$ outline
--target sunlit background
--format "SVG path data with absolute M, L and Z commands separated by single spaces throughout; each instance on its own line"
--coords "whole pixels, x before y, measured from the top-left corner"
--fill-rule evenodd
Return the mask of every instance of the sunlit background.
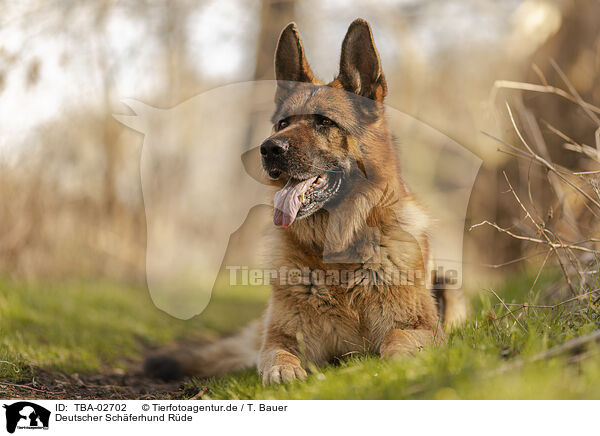
M 479 0 L 443 1 L 394 0 L 380 1 L 243 1 L 29 1 L 0 2 L 0 200 L 0 267 L 2 274 L 18 279 L 108 276 L 117 280 L 145 282 L 146 223 L 140 181 L 139 159 L 143 136 L 117 122 L 112 115 L 131 113 L 122 100 L 132 98 L 158 108 L 171 108 L 199 94 L 230 83 L 273 78 L 273 54 L 279 32 L 289 21 L 297 21 L 313 71 L 326 81 L 336 75 L 341 42 L 349 22 L 360 16 L 370 21 L 389 87 L 388 105 L 414 117 L 475 153 L 484 163 L 475 184 L 465 227 L 486 219 L 507 226 L 514 224 L 516 206 L 506 195 L 502 169 L 511 171 L 519 188 L 527 189 L 528 165 L 497 151 L 499 144 L 482 131 L 512 142 L 516 138 L 504 106 L 507 101 L 522 115 L 532 111 L 582 143 L 595 144 L 594 127 L 571 102 L 543 93 L 527 94 L 494 86 L 498 80 L 520 81 L 566 87 L 550 62 L 554 59 L 585 101 L 600 103 L 598 19 L 600 11 L 597 1 L 508 0 L 500 2 Z M 470 266 L 467 282 L 477 286 L 509 269 L 489 268 L 520 256 L 526 251 L 521 243 L 488 228 L 466 233 L 465 264 Z M 252 115 L 241 111 L 221 115 L 210 134 L 241 125 L 249 134 L 232 153 L 240 153 L 253 146 L 263 132 L 254 132 Z M 551 158 L 578 171 L 594 170 L 563 147 L 564 140 L 541 127 Z M 176 144 L 165 152 L 163 167 L 175 172 L 182 155 Z M 579 210 L 557 211 L 557 219 L 578 220 Z M 208 185 L 218 183 L 218 171 L 205 178 Z M 547 209 L 551 200 L 540 197 Z

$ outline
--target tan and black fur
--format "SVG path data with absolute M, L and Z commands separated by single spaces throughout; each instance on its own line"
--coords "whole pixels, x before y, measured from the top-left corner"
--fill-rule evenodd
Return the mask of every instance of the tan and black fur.
M 276 282 L 265 314 L 238 335 L 198 349 L 179 350 L 168 357 L 154 357 L 147 362 L 146 369 L 152 374 L 164 377 L 186 375 L 213 376 L 256 365 L 265 384 L 304 378 L 309 364 L 317 365 L 354 353 L 376 353 L 384 357 L 409 354 L 443 338 L 436 302 L 428 282 L 432 271 L 430 247 L 427 234 L 431 222 L 400 176 L 398 155 L 385 120 L 383 102 L 388 90 L 370 28 L 366 21 L 359 19 L 352 23 L 343 42 L 339 74 L 331 83 L 324 84 L 316 79 L 308 64 L 296 26 L 292 23 L 283 30 L 276 52 L 275 62 L 278 85 L 275 99 L 277 108 L 273 117 L 274 132 L 262 145 L 277 145 L 276 153 L 263 152 L 263 166 L 273 185 L 281 189 L 288 178 L 303 180 L 324 171 L 341 173 L 341 188 L 317 210 L 276 231 L 276 240 L 270 248 L 274 268 L 367 271 L 352 283 L 337 284 L 288 284 Z M 447 298 L 443 317 L 456 323 L 465 315 L 462 305 L 456 298 Z M 417 272 L 411 280 L 402 284 L 386 281 L 386 273 L 394 270 Z

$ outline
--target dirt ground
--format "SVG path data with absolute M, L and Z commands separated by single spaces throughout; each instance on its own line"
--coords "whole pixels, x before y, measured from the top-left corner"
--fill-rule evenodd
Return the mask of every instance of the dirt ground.
M 113 399 L 170 399 L 199 398 L 203 392 L 202 387 L 195 388 L 188 385 L 183 385 L 181 381 L 177 382 L 167 383 L 145 377 L 140 373 L 130 372 L 103 373 L 86 375 L 74 374 L 67 375 L 40 369 L 35 369 L 35 376 L 29 380 L 25 380 L 18 383 L 0 382 L 0 397 L 4 399 L 47 399 L 51 400 L 66 399 Z

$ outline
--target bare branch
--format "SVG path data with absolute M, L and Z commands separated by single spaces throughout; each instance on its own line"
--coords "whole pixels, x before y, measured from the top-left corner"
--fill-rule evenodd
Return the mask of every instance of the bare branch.
M 522 325 L 518 319 L 514 314 L 508 307 L 505 303 L 498 295 L 494 290 L 490 288 L 490 289 L 487 290 L 492 293 L 504 306 L 513 317 L 516 322 L 522 329 L 526 331 L 525 327 Z
M 580 104 L 575 97 L 564 90 L 553 86 L 532 84 L 528 83 L 503 80 L 499 80 L 494 83 L 492 101 L 495 99 L 495 91 L 502 88 L 513 89 L 546 93 L 552 93 L 560 96 L 576 104 Z M 582 102 L 589 110 L 600 114 L 600 108 L 586 102 Z
M 542 240 L 537 238 L 520 235 L 514 233 L 507 229 L 505 229 L 487 220 L 481 222 L 473 225 L 469 228 L 469 232 L 470 231 L 476 228 L 484 225 L 488 225 L 494 228 L 499 231 L 517 239 L 524 240 L 536 243 L 548 245 L 549 247 L 558 248 L 569 248 L 578 251 L 589 253 L 593 253 L 597 254 L 599 251 L 588 248 L 570 244 L 564 244 L 552 243 L 548 244 L 547 241 Z

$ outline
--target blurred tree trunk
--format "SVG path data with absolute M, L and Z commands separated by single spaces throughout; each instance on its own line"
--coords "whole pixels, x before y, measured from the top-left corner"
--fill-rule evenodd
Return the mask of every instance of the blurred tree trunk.
M 525 81 L 558 87 L 568 91 L 571 85 L 583 100 L 598 106 L 600 102 L 600 27 L 598 19 L 600 15 L 600 2 L 593 0 L 572 0 L 564 3 L 562 10 L 562 23 L 559 31 L 547 40 L 531 57 L 530 69 Z M 529 117 L 538 121 L 522 122 L 524 132 L 536 146 L 544 158 L 576 171 L 596 170 L 599 168 L 589 166 L 591 162 L 585 155 L 568 150 L 564 146 L 565 140 L 551 130 L 554 127 L 579 143 L 596 147 L 596 132 L 600 132 L 600 125 L 593 119 L 578 105 L 554 94 L 544 93 L 524 92 L 522 98 L 520 116 L 525 121 Z M 566 240 L 575 240 L 584 238 L 581 230 L 585 235 L 593 226 L 582 217 L 586 209 L 583 202 L 572 203 L 572 189 L 565 186 L 553 175 L 542 174 L 542 180 L 549 180 L 552 187 L 552 193 L 543 185 L 535 194 L 541 201 L 546 210 L 552 207 L 556 231 Z M 530 169 L 527 162 L 520 162 L 523 184 Z M 568 81 L 564 80 L 552 61 L 563 71 Z
M 477 215 L 475 222 L 490 218 L 503 227 L 515 227 L 521 231 L 519 218 L 521 211 L 511 195 L 489 196 L 490 192 L 502 192 L 507 188 L 503 172 L 506 172 L 521 199 L 535 204 L 534 213 L 563 239 L 569 241 L 580 241 L 591 226 L 582 215 L 587 209 L 582 201 L 571 205 L 573 190 L 544 169 L 533 164 L 528 160 L 515 159 L 509 161 L 497 168 L 483 168 L 478 183 L 482 187 L 479 191 L 475 188 L 470 212 Z M 600 104 L 600 3 L 596 0 L 565 0 L 556 4 L 562 14 L 560 28 L 539 46 L 531 56 L 523 62 L 519 80 L 530 83 L 554 86 L 568 91 L 568 86 L 552 64 L 553 59 L 583 99 L 595 105 Z M 568 168 L 581 171 L 598 169 L 588 167 L 583 155 L 564 149 L 565 140 L 552 132 L 547 123 L 580 143 L 596 146 L 594 134 L 598 127 L 578 105 L 553 93 L 512 91 L 505 94 L 515 115 L 518 126 L 528 142 L 544 158 Z M 473 239 L 475 245 L 468 247 L 473 256 L 491 264 L 498 264 L 521 257 L 531 245 L 499 233 L 492 229 L 482 229 L 477 231 L 477 239 Z M 521 145 L 509 120 L 505 118 L 509 141 L 516 145 Z M 490 241 L 482 251 L 481 241 Z M 521 263 L 514 263 L 513 268 L 521 268 Z M 498 186 L 497 191 L 492 191 L 492 186 Z
M 523 65 L 522 82 L 553 86 L 568 91 L 571 85 L 584 100 L 597 106 L 600 102 L 600 26 L 597 21 L 600 16 L 600 2 L 593 0 L 568 0 L 561 3 L 561 25 L 558 31 L 544 42 Z M 595 133 L 600 127 L 579 105 L 552 93 L 519 91 L 510 94 L 510 102 L 520 129 L 528 143 L 544 158 L 574 171 L 597 170 L 584 155 L 568 150 L 564 147 L 565 140 L 551 130 L 556 129 L 581 144 L 596 145 Z M 506 171 L 519 196 L 535 205 L 533 210 L 549 229 L 565 241 L 574 242 L 587 238 L 593 232 L 598 232 L 597 218 L 590 219 L 585 202 L 577 200 L 578 196 L 556 176 L 526 160 L 512 160 L 497 171 L 498 186 L 507 186 L 501 171 Z M 517 225 L 516 217 L 520 212 L 511 196 L 499 196 L 496 204 L 497 212 L 496 221 L 502 226 Z M 513 239 L 508 241 L 506 249 L 494 243 L 495 252 L 505 253 L 515 251 L 507 258 L 516 258 L 524 252 L 529 245 Z M 568 84 L 562 78 L 553 61 L 567 78 Z M 496 239 L 506 240 L 505 235 L 497 235 Z M 520 143 L 515 134 L 513 143 Z M 513 130 L 507 120 L 507 129 Z
M 295 0 L 262 0 L 260 16 L 260 29 L 258 38 L 254 72 L 254 80 L 274 80 L 274 55 L 280 33 L 287 24 L 294 20 Z M 265 108 L 256 107 L 250 109 L 248 124 L 248 128 L 246 138 L 246 142 L 242 151 L 245 151 L 258 145 L 264 138 L 260 138 L 255 126 L 259 117 L 264 116 L 264 112 Z M 252 101 L 257 101 L 257 98 L 253 98 Z
M 103 100 L 103 104 L 105 108 L 105 114 L 102 126 L 102 141 L 105 159 L 103 195 L 104 211 L 107 217 L 113 217 L 117 205 L 116 180 L 116 169 L 119 156 L 118 145 L 116 139 L 117 132 L 115 128 L 115 123 L 112 118 L 110 109 L 112 106 L 112 94 L 114 90 L 114 73 L 113 69 L 109 64 L 109 50 L 106 44 L 107 37 L 106 32 L 106 21 L 110 11 L 110 5 L 105 1 L 98 4 L 96 11 L 94 34 L 96 38 L 95 44 L 97 65 L 101 76 L 101 83 Z
M 254 75 L 254 80 L 270 80 L 274 79 L 274 71 L 273 60 L 278 38 L 283 28 L 294 19 L 295 0 L 263 0 L 261 5 L 260 28 L 257 47 L 255 68 Z
M 279 36 L 284 27 L 294 19 L 295 0 L 262 0 L 260 15 L 260 29 L 257 40 L 254 73 L 254 80 L 274 80 L 274 56 Z M 252 265 L 259 267 L 262 265 L 255 247 L 260 246 L 263 232 L 256 230 L 261 226 L 272 221 L 272 210 L 264 207 L 256 207 L 251 209 L 248 216 L 243 225 L 232 237 L 233 244 L 228 248 L 225 262 L 230 262 L 229 264 Z M 248 110 L 248 123 L 245 143 L 242 144 L 242 153 L 255 148 L 265 139 L 263 129 L 265 120 L 270 118 L 273 107 L 272 103 L 275 90 L 275 85 L 270 96 L 259 95 L 258 86 L 254 86 L 250 101 L 251 105 Z M 260 165 L 260 158 L 255 149 L 247 158 L 251 160 L 252 164 Z M 240 180 L 244 179 L 244 174 L 239 174 Z
M 572 0 L 565 3 L 562 16 L 562 24 L 560 30 L 541 46 L 531 58 L 531 65 L 535 65 L 540 69 L 536 72 L 531 68 L 526 78 L 528 82 L 545 84 L 544 81 L 553 86 L 568 90 L 567 86 L 550 62 L 554 60 L 580 95 L 583 100 L 598 106 L 600 101 L 600 4 L 597 0 Z M 524 104 L 540 119 L 544 120 L 581 143 L 595 146 L 595 131 L 598 127 L 578 105 L 551 94 L 537 93 L 523 93 Z M 545 135 L 551 158 L 560 164 L 568 166 L 579 166 L 582 155 L 565 150 L 563 146 L 564 141 L 555 134 Z
M 198 74 L 189 55 L 188 22 L 191 10 L 197 13 L 206 5 L 203 1 L 197 4 L 193 1 L 171 0 L 165 0 L 164 11 L 158 30 L 163 39 L 167 84 L 164 97 L 165 101 L 160 102 L 162 106 L 169 107 L 180 103 L 191 96 L 195 89 L 198 82 Z

